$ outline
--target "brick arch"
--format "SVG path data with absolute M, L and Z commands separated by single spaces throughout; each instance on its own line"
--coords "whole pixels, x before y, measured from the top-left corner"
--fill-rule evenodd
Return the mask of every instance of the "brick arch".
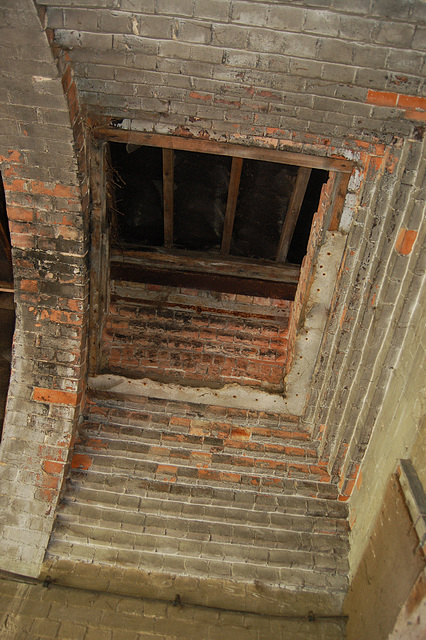
M 20 0 L 16 11 L 25 27 L 17 29 L 12 24 L 2 29 L 5 63 L 10 74 L 7 102 L 0 108 L 6 125 L 0 148 L 0 167 L 3 176 L 11 238 L 15 284 L 16 324 L 12 363 L 12 372 L 2 442 L 0 448 L 1 473 L 0 490 L 4 516 L 1 533 L 3 539 L 0 560 L 1 568 L 37 576 L 50 532 L 83 394 L 85 369 L 86 317 L 88 302 L 86 226 L 84 220 L 84 186 L 79 179 L 75 138 L 63 85 L 46 35 L 43 31 L 33 1 Z

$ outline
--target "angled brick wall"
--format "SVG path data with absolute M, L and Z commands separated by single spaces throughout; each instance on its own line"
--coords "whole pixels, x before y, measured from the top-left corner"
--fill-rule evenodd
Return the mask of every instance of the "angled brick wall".
M 70 51 L 82 99 L 97 116 L 124 118 L 132 128 L 163 132 L 192 133 L 213 136 L 263 135 L 298 141 L 307 140 L 312 134 L 336 140 L 352 137 L 366 139 L 376 136 L 390 143 L 393 135 L 408 134 L 414 124 L 424 123 L 425 106 L 421 96 L 423 82 L 425 15 L 424 3 L 419 0 L 392 1 L 384 0 L 320 0 L 300 2 L 275 2 L 220 0 L 210 3 L 199 0 L 144 2 L 142 8 L 130 0 L 119 0 L 110 3 L 60 2 L 41 0 L 39 4 L 47 6 L 47 25 L 55 31 L 55 42 Z
M 22 573 L 37 575 L 49 535 L 82 397 L 85 368 L 86 312 L 88 301 L 87 270 L 87 244 L 83 211 L 84 187 L 78 178 L 73 132 L 60 78 L 33 2 L 21 0 L 16 3 L 2 3 L 0 45 L 2 52 L 0 124 L 0 160 L 5 189 L 13 252 L 16 318 L 11 380 L 0 457 L 1 464 L 0 495 L 2 514 L 0 556 L 0 567 Z

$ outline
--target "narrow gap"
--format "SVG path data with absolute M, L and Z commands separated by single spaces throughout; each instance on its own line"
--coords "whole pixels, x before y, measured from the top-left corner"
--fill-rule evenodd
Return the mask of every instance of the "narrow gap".
M 1 173 L 0 171 L 0 325 L 1 329 L 0 336 L 0 439 L 2 433 L 10 378 L 12 346 L 15 321 L 15 313 L 13 289 L 13 277 L 11 253 L 10 236 L 6 208 L 5 193 Z

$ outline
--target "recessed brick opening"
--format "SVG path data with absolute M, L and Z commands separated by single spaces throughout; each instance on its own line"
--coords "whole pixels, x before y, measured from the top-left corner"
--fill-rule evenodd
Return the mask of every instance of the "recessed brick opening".
M 279 153 L 273 150 L 218 144 L 160 136 L 155 140 L 115 141 L 121 132 L 114 132 L 113 140 L 103 146 L 104 162 L 104 205 L 110 231 L 109 278 L 106 295 L 110 303 L 105 313 L 96 371 L 196 386 L 219 387 L 233 383 L 281 394 L 285 374 L 290 366 L 289 339 L 290 320 L 303 260 L 302 292 L 297 299 L 297 317 L 300 311 L 316 252 L 322 241 L 321 230 L 330 219 L 335 184 L 330 176 L 336 161 L 326 158 Z M 314 214 L 316 218 L 316 233 L 309 238 Z
M 110 307 L 103 335 L 103 371 L 134 377 L 148 377 L 155 380 L 213 387 L 219 387 L 225 384 L 238 384 L 262 388 L 269 391 L 282 391 L 283 369 L 287 360 L 288 326 L 292 302 L 269 298 L 220 293 L 175 287 L 145 284 L 134 284 L 113 280 Z

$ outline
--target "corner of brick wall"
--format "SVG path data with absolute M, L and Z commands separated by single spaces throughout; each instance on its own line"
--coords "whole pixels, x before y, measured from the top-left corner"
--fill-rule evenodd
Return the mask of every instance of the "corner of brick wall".
M 87 180 L 84 175 L 84 141 L 73 117 L 70 125 L 69 95 L 67 103 L 48 41 L 43 31 L 33 1 L 20 0 L 9 15 L 9 22 L 2 30 L 3 58 L 10 80 L 6 99 L 0 108 L 5 133 L 0 136 L 0 166 L 4 182 L 13 254 L 16 318 L 11 377 L 3 435 L 0 450 L 0 502 L 3 516 L 0 528 L 0 566 L 4 569 L 25 575 L 38 575 L 51 529 L 85 388 L 88 294 L 88 265 L 87 222 L 84 212 L 88 202 Z M 24 29 L 13 26 L 22 22 Z

